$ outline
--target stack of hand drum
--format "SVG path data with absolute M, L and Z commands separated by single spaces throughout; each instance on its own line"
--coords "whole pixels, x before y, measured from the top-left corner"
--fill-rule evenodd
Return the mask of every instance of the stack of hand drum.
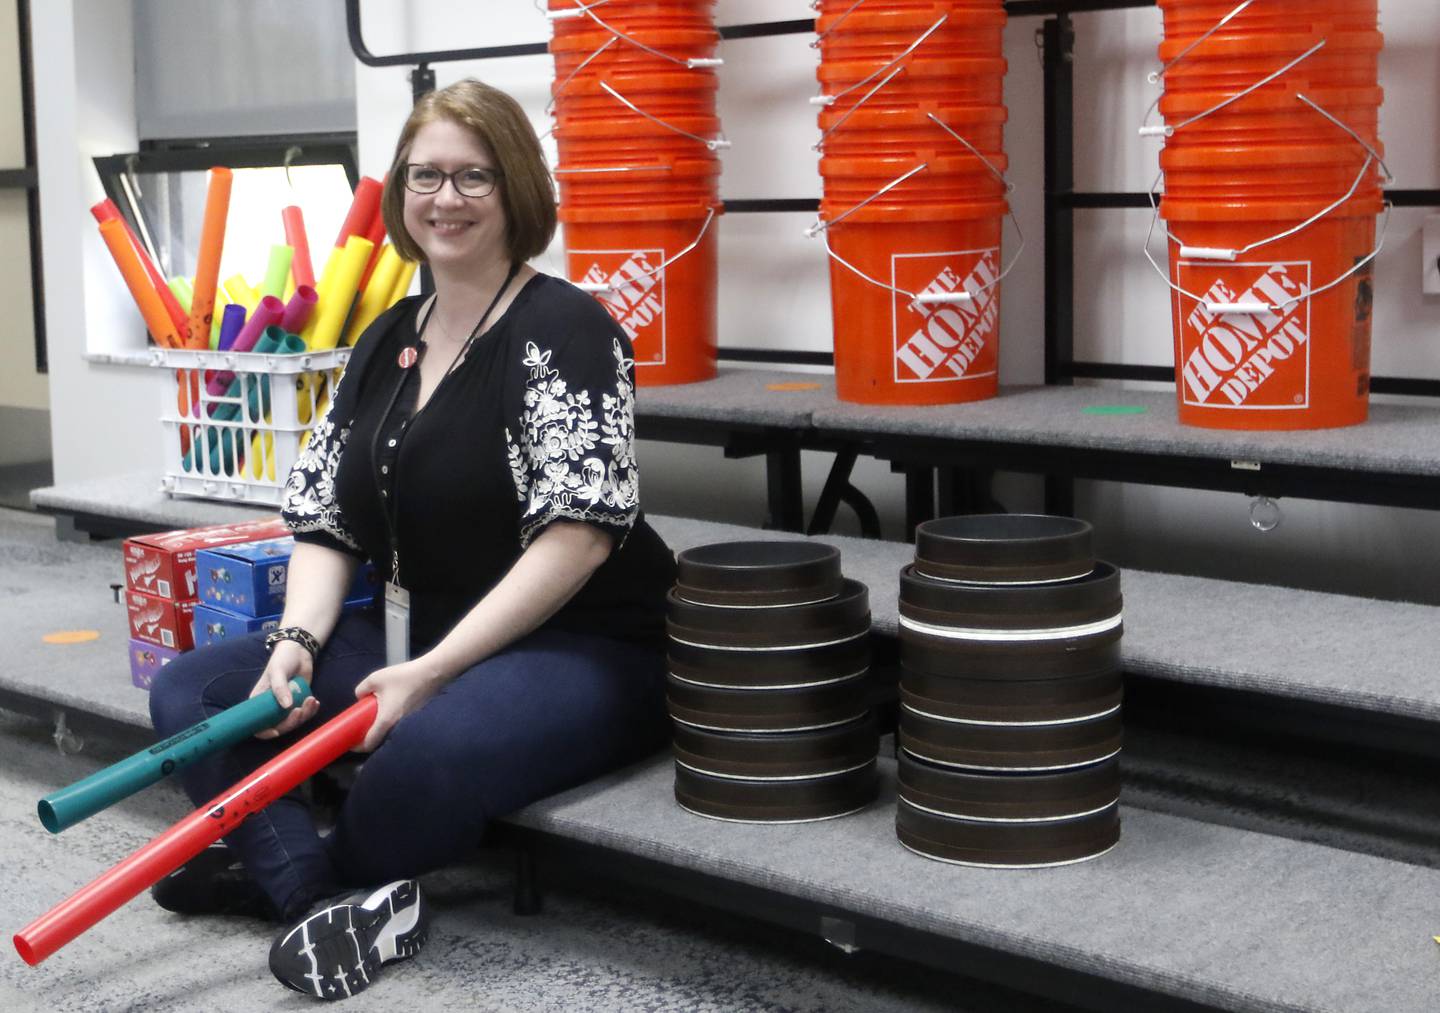
M 1035 515 L 977 515 L 930 520 L 917 529 L 916 559 L 901 572 L 900 611 L 901 660 L 897 834 L 905 847 L 932 858 L 962 864 L 999 867 L 1056 865 L 1096 857 L 1118 842 L 1122 603 L 1118 570 L 1091 557 L 1089 524 L 1077 519 Z
M 677 584 L 668 599 L 669 671 L 666 697 L 674 724 L 675 796 L 681 807 L 703 816 L 739 822 L 787 823 L 825 819 L 856 811 L 875 799 L 878 791 L 876 721 L 869 707 L 869 602 L 865 585 L 842 578 L 839 550 L 818 542 L 726 542 L 692 549 L 679 554 Z

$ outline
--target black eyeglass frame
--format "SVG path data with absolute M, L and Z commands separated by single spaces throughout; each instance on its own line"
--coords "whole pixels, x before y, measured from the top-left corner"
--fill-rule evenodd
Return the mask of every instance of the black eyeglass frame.
M 403 185 L 408 190 L 419 195 L 431 195 L 441 192 L 447 180 L 456 193 L 468 199 L 482 199 L 493 194 L 498 183 L 504 176 L 503 171 L 480 166 L 469 166 L 447 173 L 427 163 L 403 163 L 401 167 Z M 490 187 L 485 193 L 477 194 L 466 193 L 459 187 L 457 177 L 466 172 L 487 172 L 491 178 Z M 410 168 L 423 168 L 436 173 L 440 176 L 440 181 L 433 190 L 418 190 L 412 184 L 410 178 Z

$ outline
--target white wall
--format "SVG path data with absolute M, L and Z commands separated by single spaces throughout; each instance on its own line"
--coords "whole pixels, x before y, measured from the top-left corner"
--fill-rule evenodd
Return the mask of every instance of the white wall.
M 134 150 L 132 14 L 130 0 L 50 0 L 32 6 L 37 146 L 45 286 L 53 458 L 56 482 L 63 483 L 151 468 L 159 473 L 160 432 L 157 424 L 163 378 L 153 372 L 86 362 L 87 337 L 128 334 L 136 330 L 136 311 L 94 227 L 88 208 L 104 196 L 90 159 L 95 155 Z

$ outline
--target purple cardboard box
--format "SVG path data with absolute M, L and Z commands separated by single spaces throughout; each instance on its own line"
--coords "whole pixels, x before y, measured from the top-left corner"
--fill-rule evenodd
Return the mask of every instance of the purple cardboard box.
M 132 683 L 139 688 L 148 690 L 157 672 L 165 665 L 179 656 L 182 652 L 136 639 L 130 639 L 128 649 Z

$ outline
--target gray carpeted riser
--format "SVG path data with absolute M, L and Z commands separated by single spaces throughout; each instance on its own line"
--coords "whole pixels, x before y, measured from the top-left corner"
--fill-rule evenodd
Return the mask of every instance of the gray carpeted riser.
M 823 435 L 897 434 L 925 438 L 1012 442 L 1062 448 L 1100 449 L 1226 460 L 1249 460 L 1370 472 L 1391 472 L 1429 476 L 1440 475 L 1440 449 L 1434 437 L 1440 417 L 1433 408 L 1372 403 L 1369 420 L 1362 425 L 1335 429 L 1279 432 L 1214 430 L 1179 425 L 1173 393 L 1125 390 L 1108 387 L 1020 387 L 1002 389 L 997 398 L 964 404 L 927 407 L 870 406 L 835 403 L 814 412 L 810 424 Z M 1085 408 L 1118 405 L 1144 408 L 1137 414 L 1086 413 Z
M 893 762 L 882 760 L 888 784 L 880 800 L 862 813 L 832 821 L 794 826 L 722 825 L 658 803 L 672 788 L 673 766 L 662 758 L 532 806 L 514 819 L 525 826 L 975 943 L 1174 996 L 1235 1010 L 1423 1011 L 1440 991 L 1440 968 L 1430 936 L 1440 924 L 1433 899 L 1440 893 L 1440 872 L 1314 845 L 1127 808 L 1121 842 L 1111 853 L 1089 862 L 1047 870 L 978 870 L 925 860 L 904 850 L 894 838 Z

